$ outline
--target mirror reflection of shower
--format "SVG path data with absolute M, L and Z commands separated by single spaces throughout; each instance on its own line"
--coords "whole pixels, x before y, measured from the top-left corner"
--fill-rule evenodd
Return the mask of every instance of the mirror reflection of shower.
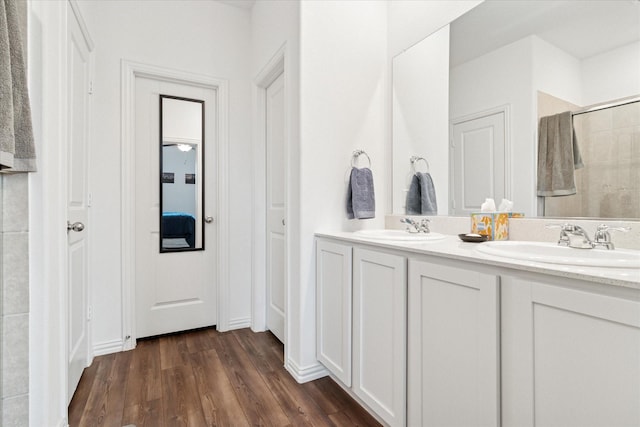
M 161 169 L 160 214 L 160 252 L 170 252 L 204 249 L 203 228 L 203 185 L 203 153 L 204 129 L 203 125 L 204 111 L 204 101 L 196 100 L 165 95 L 160 95 L 161 133 L 161 152 L 160 163 Z
M 545 197 L 544 206 L 544 216 L 571 217 L 581 216 L 605 218 L 640 218 L 640 96 L 606 103 L 590 108 L 581 108 L 544 93 L 539 93 L 538 106 L 545 114 L 568 110 L 573 112 L 573 124 L 584 167 L 575 170 L 576 194 L 562 197 Z

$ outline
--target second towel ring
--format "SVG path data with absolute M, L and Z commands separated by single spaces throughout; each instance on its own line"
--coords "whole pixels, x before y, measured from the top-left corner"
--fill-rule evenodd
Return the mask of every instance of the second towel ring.
M 354 151 L 352 156 L 351 165 L 352 167 L 356 167 L 356 163 L 360 155 L 365 155 L 369 163 L 369 168 L 371 168 L 371 160 L 367 153 L 363 150 L 359 149 Z
M 425 172 L 429 172 L 430 167 L 428 162 L 425 158 L 417 156 L 412 156 L 410 157 L 411 167 L 414 173 L 416 173 L 416 163 L 419 161 L 424 161 L 427 167 L 427 171 Z

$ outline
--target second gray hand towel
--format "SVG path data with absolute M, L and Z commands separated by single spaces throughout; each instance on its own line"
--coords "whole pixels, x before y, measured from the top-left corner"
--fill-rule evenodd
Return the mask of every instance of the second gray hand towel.
M 432 179 L 429 173 L 416 173 L 412 178 L 406 201 L 406 214 L 411 215 L 437 215 L 437 202 L 434 184 Z
M 359 169 L 354 167 L 351 171 L 348 191 L 347 212 L 349 219 L 367 219 L 375 217 L 375 198 L 372 171 L 368 168 Z

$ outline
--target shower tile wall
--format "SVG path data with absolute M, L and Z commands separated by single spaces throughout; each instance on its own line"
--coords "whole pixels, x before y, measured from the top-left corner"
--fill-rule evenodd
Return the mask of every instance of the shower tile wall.
M 4 427 L 29 426 L 29 296 L 28 257 L 28 174 L 16 174 L 14 175 L 0 175 L 0 329 L 2 333 L 0 341 L 0 425 Z M 21 19 L 21 27 L 25 41 L 27 33 L 27 1 L 17 1 L 18 14 Z
M 29 381 L 28 372 L 29 310 L 28 251 L 28 174 L 0 175 L 0 198 L 1 202 L 0 217 L 0 303 L 0 328 L 2 332 L 2 338 L 0 342 L 0 391 L 1 403 L 0 426 L 28 426 L 28 391 Z

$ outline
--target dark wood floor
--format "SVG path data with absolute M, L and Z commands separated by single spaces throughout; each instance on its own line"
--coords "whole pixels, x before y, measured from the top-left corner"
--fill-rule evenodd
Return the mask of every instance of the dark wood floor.
M 247 329 L 221 333 L 211 328 L 139 341 L 136 350 L 96 357 L 92 365 L 85 370 L 69 408 L 69 426 L 107 426 L 120 427 L 132 424 L 137 427 L 186 426 L 372 426 L 380 425 L 334 382 L 328 377 L 300 385 L 283 369 L 283 346 L 270 332 L 254 333 Z

